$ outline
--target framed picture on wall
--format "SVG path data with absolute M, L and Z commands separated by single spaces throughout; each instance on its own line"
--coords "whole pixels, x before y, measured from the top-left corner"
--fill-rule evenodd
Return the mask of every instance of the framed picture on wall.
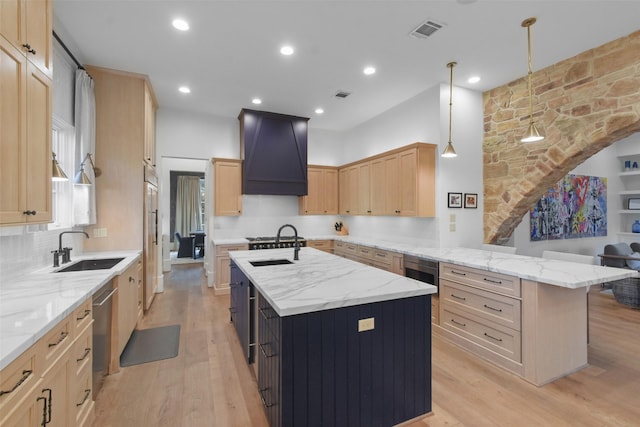
M 464 208 L 477 208 L 477 194 L 475 193 L 465 193 L 464 196 Z
M 462 193 L 455 193 L 449 192 L 448 195 L 448 208 L 462 208 Z

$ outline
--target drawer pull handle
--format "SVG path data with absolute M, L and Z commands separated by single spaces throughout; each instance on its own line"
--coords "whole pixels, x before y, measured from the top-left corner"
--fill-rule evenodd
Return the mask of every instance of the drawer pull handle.
M 386 258 L 387 256 L 387 254 L 383 253 L 376 253 L 376 256 L 383 258 Z
M 498 312 L 502 312 L 502 309 L 492 307 L 485 304 L 484 303 L 484 307 L 491 310 Z
M 76 362 L 81 362 L 86 359 L 86 358 L 89 354 L 91 352 L 91 348 L 85 348 L 84 354 L 79 359 L 75 359 L 78 361 Z
M 267 408 L 273 406 L 273 403 L 267 404 L 266 400 L 264 397 L 263 392 L 264 392 L 269 389 L 267 388 L 262 388 L 264 389 L 259 389 L 259 391 L 260 397 L 264 407 Z
M 452 297 L 459 300 L 464 301 L 466 301 L 466 298 L 465 297 L 461 297 L 454 294 L 451 294 L 451 298 Z
M 84 319 L 89 315 L 91 314 L 91 310 L 89 309 L 85 309 L 83 315 L 81 316 L 76 318 L 77 321 L 80 321 Z
M 361 249 L 361 252 L 365 253 L 369 253 L 369 250 Z
M 485 336 L 499 342 L 500 342 L 504 341 L 500 338 L 497 338 L 490 335 L 485 332 L 484 335 Z
M 20 385 L 24 383 L 27 379 L 33 372 L 32 370 L 23 370 L 22 375 L 23 373 L 23 375 L 13 387 L 9 390 L 1 390 L 0 392 L 0 396 L 2 396 L 6 394 L 9 394 L 16 390 Z
M 55 343 L 49 343 L 48 346 L 49 348 L 54 347 L 58 345 L 68 336 L 68 332 L 65 331 L 61 333 L 58 339 Z
M 456 275 L 465 276 L 466 276 L 466 273 L 460 272 L 454 270 L 450 270 L 451 273 Z
M 494 280 L 487 278 L 483 278 L 483 280 L 488 282 L 498 284 L 502 284 L 502 281 L 500 280 Z
M 466 324 L 464 323 L 458 322 L 454 319 L 451 319 L 451 322 L 454 324 L 464 327 L 466 327 Z
M 76 404 L 77 407 L 79 407 L 83 405 L 87 400 L 89 397 L 91 393 L 91 389 L 85 389 L 85 393 L 83 398 L 81 402 Z
M 258 346 L 259 346 L 261 352 L 264 356 L 266 358 L 270 358 L 275 356 L 277 354 L 274 354 L 268 355 L 265 350 L 263 344 L 259 344 Z M 265 344 L 267 344 L 266 342 Z

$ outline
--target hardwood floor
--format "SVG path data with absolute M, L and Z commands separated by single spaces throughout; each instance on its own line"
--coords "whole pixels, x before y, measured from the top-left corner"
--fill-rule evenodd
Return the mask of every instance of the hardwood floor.
M 634 310 L 616 303 L 612 295 L 602 294 L 600 287 L 594 286 L 590 293 L 590 342 L 588 352 L 589 367 L 545 386 L 538 388 L 507 372 L 475 357 L 437 337 L 433 337 L 433 414 L 413 423 L 411 427 L 462 426 L 635 426 L 640 424 L 640 310 Z M 124 368 L 118 373 L 108 377 L 97 399 L 95 427 L 187 426 L 258 427 L 268 426 L 252 371 L 244 361 L 228 314 L 229 296 L 213 296 L 213 289 L 207 288 L 202 266 L 193 265 L 172 265 L 172 271 L 165 274 L 165 292 L 156 296 L 153 306 L 139 327 L 144 328 L 179 323 L 181 327 L 180 352 L 176 358 Z

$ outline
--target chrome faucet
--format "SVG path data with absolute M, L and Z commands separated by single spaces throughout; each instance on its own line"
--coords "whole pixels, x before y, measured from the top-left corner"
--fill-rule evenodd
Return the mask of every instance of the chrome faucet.
M 284 224 L 286 225 L 281 226 L 278 231 L 276 237 L 275 243 L 278 244 L 279 242 L 281 231 L 286 227 L 291 227 L 294 232 L 294 260 L 299 260 L 299 255 L 298 255 L 300 248 L 300 246 L 298 240 L 298 235 L 297 230 L 293 225 L 289 224 Z
M 67 247 L 63 248 L 62 245 L 62 234 L 84 234 L 88 240 L 89 236 L 86 232 L 82 231 L 64 231 L 59 234 L 59 247 L 57 251 L 52 251 L 53 257 L 53 267 L 58 267 L 60 263 L 59 259 L 62 255 L 62 263 L 67 263 L 71 261 L 70 256 L 71 247 Z

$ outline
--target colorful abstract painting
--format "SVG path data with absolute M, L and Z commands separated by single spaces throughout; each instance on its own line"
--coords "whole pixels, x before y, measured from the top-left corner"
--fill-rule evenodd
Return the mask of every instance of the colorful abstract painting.
M 607 208 L 606 199 L 607 179 L 603 177 L 598 177 L 578 175 L 568 175 L 546 192 L 530 211 L 530 231 L 531 241 L 552 240 L 591 237 L 607 236 Z

